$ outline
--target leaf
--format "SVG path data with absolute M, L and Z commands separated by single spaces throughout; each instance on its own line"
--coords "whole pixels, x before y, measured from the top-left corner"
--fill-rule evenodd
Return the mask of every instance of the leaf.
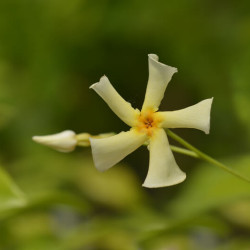
M 189 179 L 182 186 L 183 190 L 177 198 L 168 207 L 176 217 L 188 218 L 214 208 L 217 208 L 221 206 L 240 199 L 250 197 L 250 184 L 235 177 L 209 164 L 201 164 L 197 172 L 193 173 L 190 169 Z M 230 166 L 235 166 L 235 170 L 250 177 L 250 155 L 244 156 L 235 158 L 224 161 Z
M 0 211 L 7 210 L 16 207 L 21 207 L 25 205 L 26 204 L 26 200 L 23 193 L 4 169 L 0 167 Z
M 248 45 L 244 49 L 242 45 L 237 46 L 242 49 L 241 50 L 241 55 L 240 53 L 241 60 L 237 63 L 233 65 L 231 72 L 230 78 L 232 82 L 233 98 L 233 103 L 235 110 L 235 114 L 239 119 L 247 132 L 248 137 L 249 139 L 250 133 L 250 118 L 248 108 L 250 104 L 250 99 L 249 82 L 250 74 L 248 64 L 249 66 L 249 62 L 250 50 Z M 246 30 L 249 30 L 249 25 L 245 26 L 247 27 L 243 27 L 242 32 L 244 35 Z M 247 40 L 243 39 L 242 41 L 243 43 Z
M 233 203 L 225 206 L 220 210 L 221 212 L 230 222 L 242 227 L 247 228 L 245 229 L 250 229 L 250 212 L 249 214 L 250 208 L 250 200 L 249 198 L 247 199 L 243 199 Z
M 128 209 L 136 207 L 140 205 L 144 204 L 146 196 L 143 189 L 140 188 L 141 184 L 134 173 L 129 167 L 122 164 L 119 164 L 108 171 L 102 172 L 97 171 L 93 164 L 92 159 L 86 157 L 84 167 L 81 166 L 80 172 L 77 172 L 76 179 L 77 184 L 81 190 L 89 199 L 105 206 L 111 207 L 117 209 Z

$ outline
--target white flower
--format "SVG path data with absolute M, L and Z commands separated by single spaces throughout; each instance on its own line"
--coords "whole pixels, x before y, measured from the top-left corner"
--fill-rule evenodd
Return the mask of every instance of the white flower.
M 77 141 L 75 132 L 70 130 L 67 130 L 56 134 L 44 136 L 33 136 L 32 139 L 36 142 L 47 146 L 61 152 L 70 152 L 74 150 L 77 144 Z
M 174 185 L 179 183 L 185 180 L 186 175 L 178 166 L 170 149 L 169 143 L 164 128 L 194 128 L 209 133 L 210 123 L 210 111 L 213 98 L 204 100 L 194 105 L 187 108 L 175 111 L 157 112 L 166 88 L 174 73 L 176 73 L 177 69 L 158 62 L 158 56 L 150 53 L 149 58 L 149 78 L 144 102 L 141 111 L 137 109 L 132 108 L 131 104 L 125 101 L 117 92 L 113 87 L 106 76 L 103 76 L 98 83 L 93 84 L 90 88 L 95 90 L 103 99 L 118 117 L 132 128 L 128 131 L 107 138 L 99 139 L 90 138 L 94 162 L 97 169 L 101 171 L 107 170 L 146 142 L 148 142 L 150 154 L 149 168 L 146 179 L 142 186 L 153 188 Z

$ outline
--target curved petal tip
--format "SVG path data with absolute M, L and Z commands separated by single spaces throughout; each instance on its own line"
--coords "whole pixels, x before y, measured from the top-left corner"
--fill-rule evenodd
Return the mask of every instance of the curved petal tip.
M 146 179 L 142 186 L 148 188 L 155 188 L 166 187 L 176 185 L 182 182 L 186 179 L 186 173 L 180 170 L 181 171 L 176 174 L 177 175 L 173 175 L 165 178 L 167 179 L 163 180 L 160 177 L 158 181 L 157 179 L 152 180 L 148 180 Z
M 88 88 L 92 89 L 96 89 L 94 88 L 101 84 L 107 81 L 109 82 L 109 79 L 105 76 L 107 75 L 105 75 L 101 77 L 99 81 L 100 82 L 97 82 L 93 84 Z
M 207 112 L 207 121 L 206 125 L 204 129 L 205 134 L 209 134 L 210 130 L 210 126 L 211 114 L 211 109 L 214 97 L 212 97 L 212 98 L 204 100 L 205 104 L 206 102 Z
M 148 57 L 156 61 L 159 61 L 159 56 L 155 54 L 148 54 Z

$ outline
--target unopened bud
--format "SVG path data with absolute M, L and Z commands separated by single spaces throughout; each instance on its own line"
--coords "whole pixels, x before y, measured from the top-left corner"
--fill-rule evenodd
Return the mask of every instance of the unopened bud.
M 77 141 L 75 132 L 70 130 L 67 130 L 56 134 L 43 136 L 33 136 L 32 139 L 36 142 L 44 145 L 61 152 L 70 152 L 74 150 L 77 144 Z

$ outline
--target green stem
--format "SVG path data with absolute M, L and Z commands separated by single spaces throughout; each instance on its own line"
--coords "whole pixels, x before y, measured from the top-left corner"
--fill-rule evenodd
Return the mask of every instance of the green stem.
M 170 146 L 171 150 L 177 153 L 183 154 L 189 156 L 196 158 L 198 158 L 200 157 L 196 154 L 198 153 L 192 152 L 194 151 L 189 150 L 179 147 L 171 145 Z
M 250 179 L 247 178 L 236 172 L 230 168 L 218 161 L 206 154 L 202 152 L 196 148 L 180 137 L 168 129 L 166 129 L 166 133 L 173 139 L 178 142 L 185 147 L 190 150 L 194 152 L 199 158 L 204 160 L 222 169 L 239 178 L 240 178 L 245 181 L 250 182 Z

